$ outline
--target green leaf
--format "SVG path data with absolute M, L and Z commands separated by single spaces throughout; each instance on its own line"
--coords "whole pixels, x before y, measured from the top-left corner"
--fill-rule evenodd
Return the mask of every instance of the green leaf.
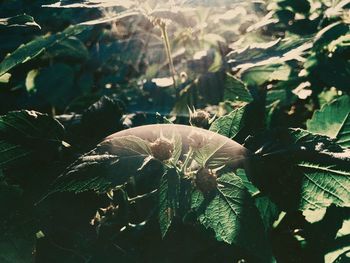
M 278 80 L 280 81 L 285 80 L 283 81 L 288 80 L 291 70 L 291 69 L 287 64 L 283 64 L 275 63 L 277 64 L 270 63 L 269 65 L 259 66 L 252 67 L 242 72 L 241 79 L 249 86 L 259 86 L 267 82 Z
M 268 232 L 271 228 L 273 224 L 278 218 L 281 211 L 282 210 L 278 209 L 277 205 L 270 200 L 271 199 L 266 196 L 260 196 L 255 199 L 255 204 L 259 211 L 265 227 L 266 232 Z
M 258 40 L 261 41 L 261 39 L 252 38 L 254 39 L 248 41 L 248 45 L 238 46 L 231 51 L 227 56 L 230 60 L 228 62 L 238 66 L 241 69 L 241 62 L 243 65 L 250 64 L 254 62 L 263 61 L 271 57 L 275 57 L 282 54 L 287 51 L 283 49 L 279 49 L 279 45 L 281 41 L 281 39 L 274 40 L 269 42 L 258 43 Z
M 35 150 L 22 147 L 20 144 L 16 144 L 11 142 L 7 142 L 3 140 L 0 140 L 0 167 L 5 168 L 12 165 L 19 163 L 23 160 L 31 158 L 30 157 L 30 156 L 34 156 L 34 151 Z
M 212 73 L 219 71 L 222 66 L 223 62 L 222 61 L 222 57 L 220 53 L 219 52 L 215 52 L 214 60 L 212 64 L 210 66 L 208 70 L 208 72 L 214 72 Z M 219 39 L 211 38 L 210 41 L 211 41 L 215 40 L 215 44 L 213 45 L 217 44 L 218 40 L 220 40 L 220 36 Z M 213 34 L 209 34 L 207 35 L 214 36 L 212 35 L 219 36 L 214 34 Z M 208 39 L 204 39 L 207 41 L 208 41 Z
M 237 169 L 237 171 L 235 172 L 238 177 L 240 177 L 244 185 L 248 191 L 252 196 L 259 194 L 259 189 L 256 187 L 254 185 L 248 178 L 244 169 Z
M 222 136 L 214 135 L 204 140 L 211 143 L 206 143 L 202 148 L 196 149 L 193 153 L 193 159 L 202 167 L 206 167 L 214 169 L 219 168 L 225 166 L 233 168 L 241 167 L 248 154 L 247 150 L 239 144 Z
M 245 187 L 248 191 L 254 198 L 256 207 L 257 207 L 260 213 L 266 232 L 270 230 L 273 223 L 278 217 L 280 213 L 280 211 L 275 203 L 272 202 L 267 196 L 261 195 L 260 191 L 254 185 L 248 178 L 244 169 L 237 169 L 236 174 L 239 178 L 240 177 Z
M 179 205 L 180 178 L 177 173 L 176 169 L 172 168 L 167 170 L 163 176 L 160 183 L 159 192 L 159 221 L 162 237 L 164 238 L 170 227 L 174 216 L 176 216 Z
M 251 102 L 253 99 L 250 93 L 243 82 L 239 80 L 230 74 L 227 74 L 225 84 L 224 96 L 224 100 L 236 101 Z
M 40 25 L 39 25 L 35 22 L 33 17 L 25 14 L 21 14 L 23 15 L 17 15 L 12 17 L 4 18 L 0 18 L 0 30 L 2 26 L 9 27 L 36 27 L 40 29 L 41 29 Z
M 57 107 L 61 107 L 67 104 L 72 96 L 73 92 L 74 78 L 74 72 L 73 68 L 65 64 L 55 64 L 49 67 L 45 68 L 38 71 L 30 71 L 27 76 L 26 82 L 26 86 L 27 90 L 31 91 L 35 91 L 40 97 L 40 98 L 45 100 L 53 106 Z
M 151 154 L 148 143 L 140 138 L 135 136 L 124 136 L 122 137 L 115 137 L 106 140 L 99 144 L 95 149 L 76 160 L 72 165 L 67 168 L 66 172 L 55 181 L 49 194 L 56 192 L 73 192 L 77 193 L 92 190 L 100 192 L 108 191 L 110 188 L 124 184 L 131 176 L 142 175 L 142 170 L 146 165 L 150 165 L 150 158 Z
M 319 49 L 330 43 L 336 39 L 342 36 L 347 34 L 349 31 L 349 26 L 341 21 L 340 21 L 333 23 L 325 27 L 316 34 L 314 41 L 314 48 Z
M 194 151 L 193 156 L 194 160 L 203 167 L 208 166 L 212 167 L 213 166 L 209 165 L 209 160 L 211 160 L 211 158 L 216 157 L 217 152 L 219 152 L 224 146 L 227 142 L 223 140 L 216 143 L 208 143 L 206 144 L 202 147 Z M 223 163 L 222 163 L 217 166 L 219 166 L 223 165 Z M 227 159 L 228 155 L 226 158 Z
M 11 112 L 6 115 L 0 117 L 0 168 L 2 168 L 18 164 L 24 161 L 28 162 L 34 160 L 44 160 L 50 157 L 62 145 L 62 141 L 64 134 L 64 128 L 59 122 L 47 115 L 38 112 L 24 110 L 26 111 L 17 111 Z
M 238 74 L 243 82 L 249 86 L 261 85 L 267 82 L 277 80 L 286 80 L 290 74 L 291 70 L 290 66 L 285 62 L 290 61 L 299 61 L 303 54 L 313 46 L 309 38 L 291 37 L 283 40 L 279 39 L 265 43 L 257 43 L 256 38 L 249 46 L 237 47 L 226 56 L 229 58 L 228 62 Z
M 328 89 L 330 90 L 325 90 L 318 94 L 318 97 L 321 109 L 324 105 L 331 103 L 334 100 L 340 97 L 337 89 L 333 87 L 334 88 Z
M 205 197 L 198 191 L 194 191 L 192 198 L 192 208 L 197 211 L 199 222 L 207 228 L 214 229 L 217 241 L 223 241 L 229 244 L 234 244 L 244 248 L 251 253 L 262 262 L 269 262 L 269 251 L 266 245 L 264 227 L 258 212 L 252 200 L 241 179 L 231 172 L 221 175 L 218 179 L 218 185 L 217 190 L 214 196 L 209 196 Z
M 311 162 L 301 162 L 297 164 L 304 177 L 302 182 L 301 195 L 302 199 L 300 203 L 300 209 L 304 210 L 307 209 L 311 209 L 327 207 L 333 204 L 343 207 L 350 207 L 350 169 L 346 170 L 340 170 L 337 166 L 330 163 L 332 162 L 319 164 Z M 349 162 L 350 158 L 346 161 Z
M 326 137 L 319 136 L 300 129 L 290 131 L 295 141 L 295 144 L 299 146 L 301 150 L 300 155 L 295 164 L 296 169 L 294 171 L 302 175 L 300 193 L 301 199 L 299 205 L 300 210 L 323 208 L 330 206 L 332 204 L 343 207 L 350 207 L 350 157 L 349 152 L 344 150 Z
M 277 204 L 284 210 L 294 209 L 298 209 L 302 210 L 327 208 L 332 204 L 342 207 L 350 207 L 350 159 L 349 151 L 345 150 L 329 138 L 324 136 L 317 135 L 300 129 L 292 129 L 286 130 L 280 129 L 273 132 L 267 133 L 263 133 L 252 140 L 261 140 L 262 145 L 259 142 L 254 150 L 251 140 L 246 142 L 246 147 L 256 152 L 255 157 L 248 160 L 251 161 L 248 170 L 253 182 Z
M 80 61 L 85 60 L 89 57 L 89 53 L 84 43 L 74 36 L 71 36 L 67 38 L 56 44 L 48 49 L 48 51 L 46 55 L 51 58 L 55 58 L 57 57 L 67 59 L 71 59 Z
M 244 114 L 245 110 L 245 106 L 244 106 L 234 110 L 227 115 L 223 116 L 219 118 L 213 122 L 210 128 L 210 131 L 216 132 L 229 138 L 233 139 L 238 133 L 242 127 L 242 121 Z
M 336 140 L 341 146 L 349 148 L 350 146 L 350 96 L 343 96 L 329 104 L 326 104 L 322 109 L 315 112 L 311 120 L 307 120 L 307 129 L 311 132 L 316 133 L 321 135 L 325 135 Z
M 41 37 L 37 38 L 26 44 L 24 44 L 19 47 L 12 53 L 6 56 L 0 64 L 0 76 L 6 73 L 13 68 L 18 65 L 26 62 L 42 54 L 46 50 L 51 47 L 72 36 L 80 34 L 89 27 L 83 26 L 71 26 L 66 29 L 62 32 L 53 35 Z

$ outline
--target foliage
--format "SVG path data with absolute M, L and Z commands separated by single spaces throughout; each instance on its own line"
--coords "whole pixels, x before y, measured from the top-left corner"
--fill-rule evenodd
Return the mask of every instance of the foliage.
M 17 164 L 23 164 L 28 159 L 32 161 L 37 160 L 44 160 L 55 152 L 63 144 L 64 128 L 60 123 L 47 115 L 31 111 L 14 111 L 0 118 L 1 150 L 0 166 L 2 169 Z M 44 151 L 46 156 L 42 156 Z
M 350 96 L 344 96 L 339 99 L 334 101 L 330 104 L 323 107 L 320 111 L 316 111 L 313 118 L 307 122 L 308 130 L 312 132 L 328 136 L 328 137 L 336 139 L 339 144 L 345 148 L 349 148 L 350 144 L 348 130 L 347 126 L 350 125 L 350 119 L 348 109 L 349 104 L 350 105 Z
M 349 1 L 289 0 L 245 1 L 162 1 L 48 1 L 10 1 L 0 2 L 0 184 L 1 208 L 0 262 L 91 262 L 239 262 L 349 262 L 350 177 L 350 124 Z

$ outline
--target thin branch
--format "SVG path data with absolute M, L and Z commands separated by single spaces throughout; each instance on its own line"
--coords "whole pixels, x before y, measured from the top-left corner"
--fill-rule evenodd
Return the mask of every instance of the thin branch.
M 141 195 L 136 196 L 132 198 L 128 198 L 129 203 L 132 204 L 137 202 L 138 201 L 149 197 L 152 196 L 158 192 L 158 189 L 156 189 L 148 193 Z

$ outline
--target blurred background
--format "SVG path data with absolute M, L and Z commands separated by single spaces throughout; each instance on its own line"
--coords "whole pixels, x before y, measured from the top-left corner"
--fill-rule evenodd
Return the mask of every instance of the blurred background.
M 314 109 L 349 90 L 348 82 L 349 76 L 349 1 L 285 0 L 253 1 L 176 1 L 97 1 L 44 1 L 8 0 L 0 2 L 0 62 L 0 113 L 21 109 L 32 109 L 56 115 L 82 112 L 104 95 L 118 100 L 123 106 L 123 113 L 146 116 L 152 119 L 156 112 L 166 115 L 188 116 L 188 107 L 203 108 L 219 116 L 252 99 L 266 102 L 266 112 L 270 118 L 270 125 L 302 126 Z M 234 88 L 242 84 L 248 88 L 252 98 L 241 98 Z

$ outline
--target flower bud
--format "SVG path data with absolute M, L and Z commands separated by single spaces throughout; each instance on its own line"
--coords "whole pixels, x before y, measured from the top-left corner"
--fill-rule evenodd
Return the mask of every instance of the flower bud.
M 208 128 L 209 126 L 210 118 L 210 114 L 207 112 L 203 110 L 195 110 L 195 111 L 190 113 L 190 124 L 197 127 L 204 128 Z
M 158 138 L 157 140 L 150 144 L 150 147 L 152 155 L 157 159 L 161 161 L 164 161 L 170 159 L 174 150 L 174 146 L 172 142 L 170 140 L 163 138 Z
M 205 168 L 200 168 L 196 174 L 195 179 L 195 184 L 196 188 L 204 194 L 208 194 L 210 192 L 216 189 L 217 185 L 217 178 L 215 172 L 212 171 L 212 170 Z

